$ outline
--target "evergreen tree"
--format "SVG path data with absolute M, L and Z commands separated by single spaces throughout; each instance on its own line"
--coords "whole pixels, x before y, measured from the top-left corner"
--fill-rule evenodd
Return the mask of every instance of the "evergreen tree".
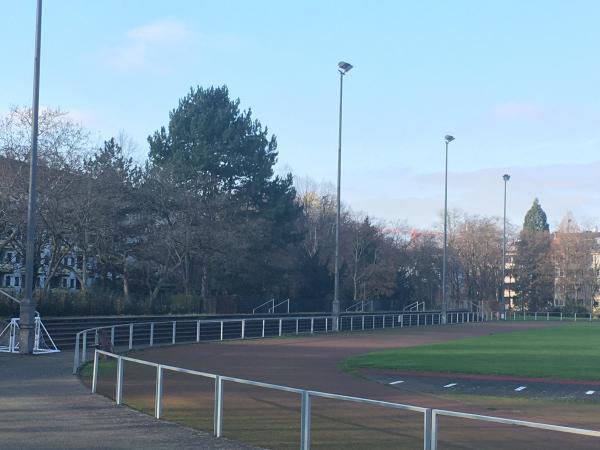
M 542 208 L 539 202 L 538 198 L 535 198 L 532 206 L 526 214 L 524 221 L 523 230 L 528 231 L 549 231 L 549 227 L 546 214 Z

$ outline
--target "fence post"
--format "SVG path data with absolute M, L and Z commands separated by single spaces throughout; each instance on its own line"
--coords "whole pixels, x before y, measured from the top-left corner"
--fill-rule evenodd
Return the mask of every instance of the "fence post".
M 282 319 L 279 319 L 279 336 L 282 336 Z
M 398 316 L 401 326 L 402 329 L 403 327 L 403 314 L 401 314 L 400 316 L 399 314 L 399 318 Z
M 111 329 L 111 344 L 114 348 L 115 342 L 115 326 L 112 326 Z
M 577 313 L 574 313 L 574 320 L 576 323 L 577 319 Z
M 424 441 L 423 446 L 424 450 L 431 450 L 432 442 L 432 410 L 428 408 L 424 413 Z
M 74 361 L 73 372 L 74 376 L 76 374 L 79 367 L 80 346 L 80 333 L 76 333 L 76 339 L 74 357 Z
M 366 316 L 362 315 L 362 328 L 363 332 L 365 328 L 364 324 L 365 326 L 365 317 Z
M 351 321 L 350 326 L 350 330 L 352 333 L 353 329 L 353 322 L 354 316 L 350 316 L 350 321 Z
M 537 312 L 535 312 L 534 315 L 534 321 L 537 321 Z
M 220 338 L 221 342 L 223 340 L 224 332 L 224 324 L 222 320 L 220 323 Z
M 242 319 L 241 330 L 241 338 L 242 340 L 245 339 L 245 319 Z
M 310 444 L 311 436 L 310 438 L 311 424 L 311 402 L 310 395 L 308 391 L 302 391 L 301 398 L 301 450 L 310 450 Z
M 560 316 L 560 321 L 564 320 L 563 319 L 563 314 L 561 311 Z
M 128 346 L 129 350 L 131 350 L 133 345 L 133 323 L 131 323 L 129 327 L 129 341 Z
M 262 336 L 264 339 L 265 335 L 265 319 L 263 319 L 262 322 Z M 312 323 L 311 325 L 311 333 L 312 331 Z
M 149 345 L 152 346 L 153 346 L 154 340 L 154 323 L 151 323 L 150 326 L 150 332 Z
M 173 321 L 172 326 L 172 344 L 175 344 L 176 342 L 176 321 Z
M 549 321 L 549 312 L 547 312 L 546 317 L 547 321 Z
M 87 331 L 83 333 L 83 340 L 82 351 L 81 360 L 84 364 L 86 362 L 86 358 L 87 342 Z
M 222 437 L 223 406 L 223 382 L 220 375 L 215 377 L 215 386 L 214 409 L 214 433 L 215 437 Z
M 94 341 L 94 345 L 96 348 L 99 344 L 99 335 L 97 327 L 95 330 Z
M 296 335 L 300 334 L 299 333 L 299 320 L 300 319 L 296 318 Z
M 157 367 L 156 382 L 155 405 L 155 415 L 156 419 L 160 419 L 162 410 L 162 399 L 163 377 L 163 370 L 160 364 Z
M 96 350 L 95 349 L 94 356 L 92 383 L 92 386 L 91 391 L 93 394 L 96 393 L 97 387 L 98 367 L 98 351 Z
M 435 410 L 431 410 L 430 434 L 430 444 L 427 450 L 437 450 L 438 438 L 438 418 Z
M 328 329 L 328 317 L 326 317 L 325 320 L 325 333 L 327 333 Z
M 200 320 L 197 321 L 196 334 L 196 342 L 200 342 Z
M 385 329 L 385 318 L 386 316 L 384 315 L 386 314 L 382 315 L 382 329 Z
M 311 317 L 311 321 L 310 332 L 312 335 L 314 332 L 314 317 Z M 264 328 L 264 320 L 263 322 L 263 330 Z
M 118 405 L 122 404 L 123 384 L 123 362 L 122 357 L 118 356 L 117 361 L 117 371 L 116 394 L 115 398 L 117 406 Z
M 589 316 L 589 320 L 591 323 L 592 319 L 592 313 L 590 313 Z

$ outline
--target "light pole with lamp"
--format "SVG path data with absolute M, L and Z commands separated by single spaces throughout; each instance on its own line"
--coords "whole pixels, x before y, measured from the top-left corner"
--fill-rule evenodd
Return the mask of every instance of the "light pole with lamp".
M 445 180 L 444 203 L 444 237 L 443 256 L 442 279 L 442 322 L 444 325 L 447 321 L 447 301 L 446 278 L 447 254 L 447 224 L 448 220 L 447 207 L 447 189 L 448 167 L 448 144 L 456 139 L 452 135 L 447 135 L 444 137 L 445 143 Z
M 509 283 L 508 302 L 505 298 L 506 281 L 505 280 L 506 276 L 505 272 L 506 266 L 506 210 L 507 188 L 507 182 L 511 179 L 509 174 L 503 174 L 504 186 L 504 204 L 503 227 L 503 241 L 502 264 L 502 293 L 501 291 L 503 306 L 504 304 L 504 316 L 505 320 L 506 320 L 511 298 L 511 289 Z
M 25 275 L 25 294 L 20 306 L 19 354 L 33 354 L 35 331 L 35 314 L 36 304 L 33 294 L 33 288 L 35 284 L 34 264 L 35 254 L 35 232 L 37 164 L 38 134 L 39 104 L 40 59 L 41 37 L 42 0 L 37 0 L 35 46 L 33 95 L 32 116 L 32 143 L 30 157 L 29 195 L 28 202 L 27 217 Z
M 336 224 L 335 245 L 335 264 L 334 287 L 334 298 L 332 306 L 333 322 L 332 327 L 335 332 L 339 329 L 340 304 L 339 293 L 339 281 L 340 259 L 340 228 L 341 202 L 340 198 L 341 178 L 341 161 L 342 139 L 342 112 L 343 90 L 343 82 L 344 76 L 354 67 L 350 64 L 341 60 L 338 64 L 338 68 L 340 75 L 339 115 L 338 150 L 337 194 Z

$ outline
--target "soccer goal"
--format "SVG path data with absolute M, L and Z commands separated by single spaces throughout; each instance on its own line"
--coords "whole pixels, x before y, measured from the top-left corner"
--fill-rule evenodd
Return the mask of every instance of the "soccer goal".
M 12 318 L 9 323 L 4 325 L 0 332 L 0 352 L 11 353 L 19 353 L 19 318 Z M 40 319 L 39 315 L 36 315 L 34 329 L 34 345 L 33 354 L 42 354 L 60 352 Z

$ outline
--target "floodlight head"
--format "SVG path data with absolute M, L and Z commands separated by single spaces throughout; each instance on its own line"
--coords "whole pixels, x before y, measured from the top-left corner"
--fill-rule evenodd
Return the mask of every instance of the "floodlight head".
M 454 137 L 450 135 L 446 135 L 444 138 L 446 143 L 449 143 L 451 142 L 456 139 Z
M 338 63 L 338 67 L 339 71 L 342 75 L 344 75 L 352 69 L 354 67 L 352 65 L 346 62 L 342 61 Z
M 503 177 L 504 181 L 506 182 L 510 180 L 510 175 L 508 174 L 504 174 Z

